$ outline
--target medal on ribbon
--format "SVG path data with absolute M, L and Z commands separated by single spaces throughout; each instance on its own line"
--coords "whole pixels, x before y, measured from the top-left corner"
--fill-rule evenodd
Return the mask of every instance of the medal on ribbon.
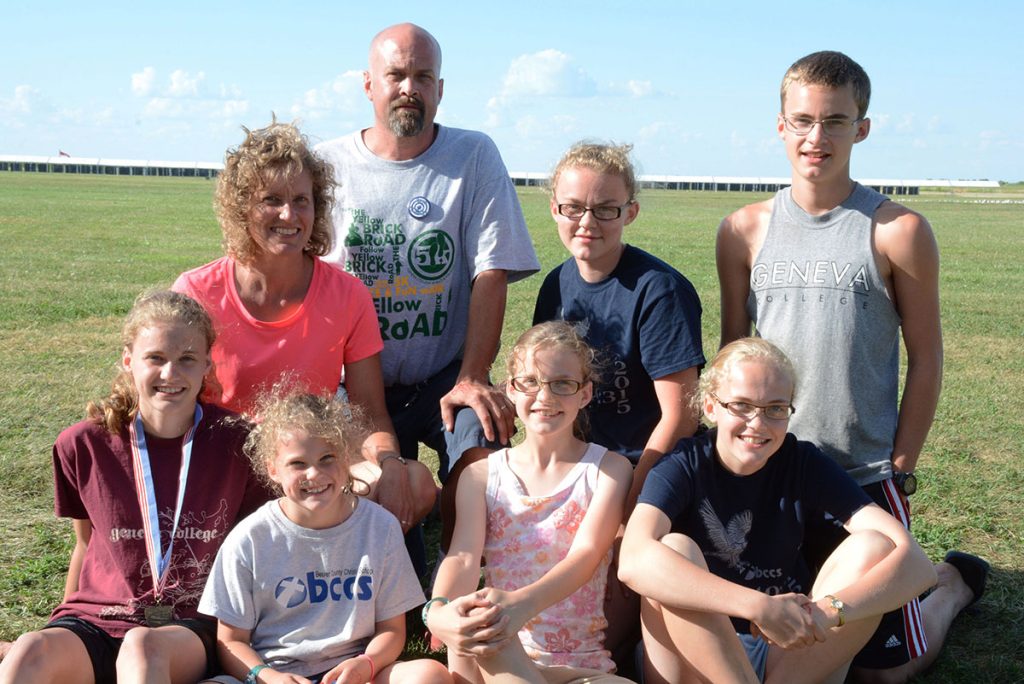
M 182 509 L 191 457 L 194 436 L 203 415 L 201 407 L 197 404 L 192 425 L 183 437 L 181 462 L 179 470 L 179 481 L 171 531 L 165 552 L 161 553 L 163 549 L 156 498 L 155 487 L 141 415 L 137 415 L 129 426 L 129 431 L 136 491 L 142 515 L 145 545 L 154 585 L 154 597 L 156 605 L 144 606 L 144 618 L 148 626 L 157 627 L 167 623 L 173 618 L 174 606 L 160 603 L 168 580 L 174 543 Z

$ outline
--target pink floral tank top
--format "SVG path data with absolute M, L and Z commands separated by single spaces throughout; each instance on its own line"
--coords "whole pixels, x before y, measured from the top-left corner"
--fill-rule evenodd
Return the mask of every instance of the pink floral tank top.
M 607 449 L 591 443 L 581 460 L 549 495 L 531 496 L 525 492 L 518 478 L 509 467 L 507 449 L 490 454 L 488 463 L 486 539 L 483 552 L 486 562 L 484 573 L 486 585 L 505 590 L 514 590 L 537 581 L 565 557 L 596 490 L 600 463 Z M 543 611 L 520 630 L 519 636 L 526 653 L 541 665 L 578 667 L 614 672 L 614 663 L 603 646 L 606 621 L 603 610 L 608 570 L 612 555 L 610 549 L 591 578 L 573 594 Z

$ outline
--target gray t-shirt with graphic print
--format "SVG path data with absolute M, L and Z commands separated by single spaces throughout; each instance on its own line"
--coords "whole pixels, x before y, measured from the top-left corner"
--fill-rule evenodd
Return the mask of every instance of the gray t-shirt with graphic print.
M 333 166 L 338 184 L 333 219 L 336 241 L 333 251 L 324 258 L 360 278 L 371 289 L 384 343 L 382 362 L 385 386 L 415 384 L 426 380 L 462 355 L 468 322 L 471 281 L 484 270 L 506 269 L 510 283 L 540 270 L 515 190 L 494 143 L 483 133 L 440 126 L 431 148 L 412 160 L 392 161 L 379 158 L 365 146 L 360 131 L 320 144 L 316 149 Z

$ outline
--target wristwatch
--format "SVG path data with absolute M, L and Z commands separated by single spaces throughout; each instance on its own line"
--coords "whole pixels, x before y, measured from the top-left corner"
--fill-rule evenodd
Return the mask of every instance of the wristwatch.
M 830 602 L 831 607 L 836 611 L 838 619 L 838 627 L 842 627 L 845 623 L 845 605 L 842 600 L 833 595 L 830 594 L 825 596 Z
M 408 461 L 403 457 L 399 455 L 392 452 L 388 452 L 379 458 L 378 462 L 378 466 L 382 467 L 385 462 L 390 459 L 394 459 L 398 461 L 401 465 L 406 466 Z
M 916 492 L 918 484 L 916 476 L 913 472 L 904 472 L 893 470 L 892 479 L 896 486 L 907 496 L 913 495 Z

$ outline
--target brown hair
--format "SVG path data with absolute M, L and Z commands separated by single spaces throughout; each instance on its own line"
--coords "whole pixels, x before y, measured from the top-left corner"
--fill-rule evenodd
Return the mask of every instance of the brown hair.
M 599 381 L 599 371 L 595 351 L 583 338 L 572 324 L 564 321 L 550 321 L 532 326 L 517 339 L 508 355 L 506 362 L 506 370 L 508 382 L 515 376 L 517 369 L 526 362 L 527 356 L 539 349 L 558 349 L 567 351 L 575 355 L 580 363 L 583 383 Z M 586 412 L 581 409 L 576 418 L 574 425 L 574 433 L 578 439 L 584 439 L 589 426 Z
M 165 290 L 149 290 L 139 295 L 125 319 L 121 334 L 122 348 L 131 349 L 137 336 L 142 329 L 158 325 L 171 325 L 192 327 L 201 333 L 206 342 L 207 355 L 215 342 L 216 335 L 212 321 L 203 307 L 191 297 L 181 293 Z M 116 434 L 133 419 L 138 410 L 139 398 L 131 373 L 122 366 L 112 384 L 110 394 L 105 398 L 86 404 L 87 419 L 105 427 L 111 434 Z
M 331 213 L 334 183 L 332 167 L 311 149 L 305 136 L 292 124 L 278 123 L 275 118 L 268 127 L 252 130 L 242 127 L 247 136 L 240 146 L 228 150 L 225 159 L 225 167 L 218 179 L 214 204 L 223 234 L 222 246 L 227 255 L 243 263 L 250 263 L 259 249 L 248 231 L 251 210 L 257 193 L 273 178 L 292 176 L 306 170 L 311 174 L 313 187 L 314 221 L 311 235 L 305 249 L 307 253 L 319 256 L 327 254 L 332 246 Z
M 630 158 L 632 146 L 628 144 L 618 145 L 580 141 L 573 145 L 558 162 L 552 172 L 549 187 L 553 197 L 560 177 L 565 170 L 572 168 L 588 168 L 596 173 L 616 175 L 622 178 L 631 202 L 635 200 L 639 190 L 637 184 L 635 170 Z
M 363 413 L 358 406 L 334 397 L 311 394 L 296 389 L 292 383 L 284 380 L 258 400 L 255 415 L 257 421 L 247 438 L 244 448 L 254 471 L 271 487 L 279 491 L 279 487 L 269 478 L 268 463 L 277 457 L 278 443 L 299 430 L 310 436 L 322 439 L 337 450 L 336 456 L 344 462 L 347 468 L 360 458 L 361 446 L 369 431 Z
M 820 51 L 808 55 L 794 62 L 787 71 L 782 82 L 780 91 L 781 111 L 785 113 L 786 94 L 789 86 L 794 83 L 823 86 L 834 89 L 843 87 L 848 84 L 852 85 L 853 94 L 858 110 L 858 118 L 864 118 L 867 112 L 871 93 L 870 79 L 862 67 L 856 62 L 841 52 L 831 51 Z

